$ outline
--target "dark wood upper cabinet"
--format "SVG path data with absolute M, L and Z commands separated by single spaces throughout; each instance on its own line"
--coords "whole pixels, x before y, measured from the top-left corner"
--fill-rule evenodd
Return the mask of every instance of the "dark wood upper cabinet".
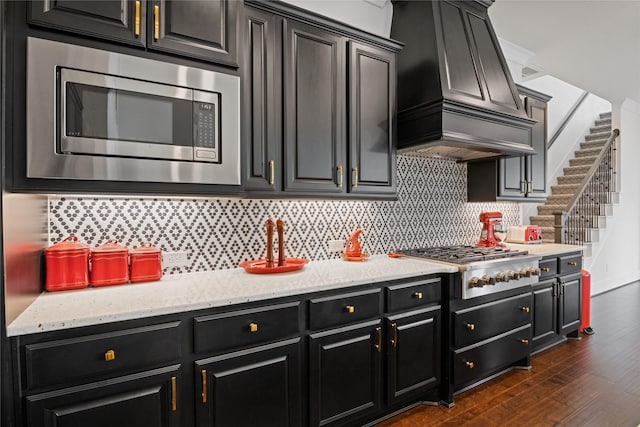
M 347 166 L 345 156 L 346 131 L 344 118 L 346 69 L 345 56 L 345 39 L 341 36 L 307 25 L 293 21 L 285 22 L 283 62 L 284 98 L 284 127 L 285 177 L 284 190 L 337 193 L 344 192 L 347 182 L 345 175 Z
M 236 39 L 238 2 L 233 0 L 215 0 L 199 1 L 141 0 L 137 1 L 121 0 L 89 1 L 85 0 L 32 1 L 29 10 L 29 23 L 72 32 L 79 34 L 171 53 L 237 68 L 236 49 Z
M 351 41 L 349 45 L 349 142 L 350 158 L 349 191 L 353 193 L 396 193 L 396 158 L 395 141 L 396 123 L 395 119 L 396 63 L 396 55 L 388 51 Z

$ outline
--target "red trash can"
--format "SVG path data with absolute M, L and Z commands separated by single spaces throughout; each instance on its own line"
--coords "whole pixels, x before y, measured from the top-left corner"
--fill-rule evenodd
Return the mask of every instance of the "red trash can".
M 581 270 L 582 280 L 582 307 L 580 331 L 588 335 L 594 334 L 594 332 L 590 325 L 590 283 L 591 277 L 589 272 L 583 269 Z

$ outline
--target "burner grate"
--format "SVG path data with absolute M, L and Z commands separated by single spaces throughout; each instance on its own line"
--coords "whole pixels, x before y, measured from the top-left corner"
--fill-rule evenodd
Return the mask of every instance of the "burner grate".
M 527 251 L 514 250 L 507 248 L 500 248 L 498 247 L 490 248 L 470 246 L 445 246 L 441 247 L 431 247 L 396 251 L 411 256 L 459 264 L 465 264 L 473 262 L 484 261 L 527 255 Z

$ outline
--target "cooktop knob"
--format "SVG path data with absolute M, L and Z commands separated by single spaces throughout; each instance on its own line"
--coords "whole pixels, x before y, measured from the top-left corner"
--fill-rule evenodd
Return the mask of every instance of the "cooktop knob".
M 486 285 L 495 285 L 495 281 L 494 278 L 489 275 L 486 274 L 481 277 L 481 281 Z
M 495 281 L 498 282 L 508 282 L 509 279 L 508 278 L 505 273 L 501 272 L 499 272 L 496 274 Z
M 510 279 L 517 280 L 520 278 L 520 274 L 516 272 L 512 271 L 508 271 L 507 273 L 507 277 Z
M 532 276 L 538 276 L 540 273 L 540 269 L 536 267 L 530 267 L 529 270 Z
M 520 277 L 530 277 L 531 275 L 531 271 L 527 268 L 522 268 L 524 269 L 520 269 L 518 273 L 519 273 Z
M 483 284 L 479 278 L 474 276 L 469 279 L 469 286 L 472 287 L 481 287 L 485 285 Z

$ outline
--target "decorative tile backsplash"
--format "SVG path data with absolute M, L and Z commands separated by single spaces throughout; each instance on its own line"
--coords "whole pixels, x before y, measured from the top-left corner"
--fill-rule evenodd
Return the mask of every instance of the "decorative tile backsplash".
M 285 250 L 288 257 L 304 257 L 314 260 L 337 258 L 340 254 L 328 251 L 328 239 L 345 239 L 358 228 L 364 229 L 360 239 L 364 253 L 379 254 L 396 249 L 459 244 L 473 244 L 477 241 L 481 228 L 478 218 L 480 212 L 490 210 L 502 211 L 506 223 L 515 224 L 522 222 L 518 203 L 466 203 L 466 165 L 447 160 L 406 156 L 398 156 L 398 201 L 273 200 L 229 198 L 177 198 L 121 196 L 49 196 L 49 243 L 54 244 L 73 232 L 82 241 L 94 247 L 114 238 L 131 248 L 147 241 L 165 251 L 187 251 L 190 264 L 187 268 L 175 268 L 164 273 L 177 273 L 232 268 L 244 260 L 263 258 L 266 250 L 264 224 L 268 218 L 285 220 Z

